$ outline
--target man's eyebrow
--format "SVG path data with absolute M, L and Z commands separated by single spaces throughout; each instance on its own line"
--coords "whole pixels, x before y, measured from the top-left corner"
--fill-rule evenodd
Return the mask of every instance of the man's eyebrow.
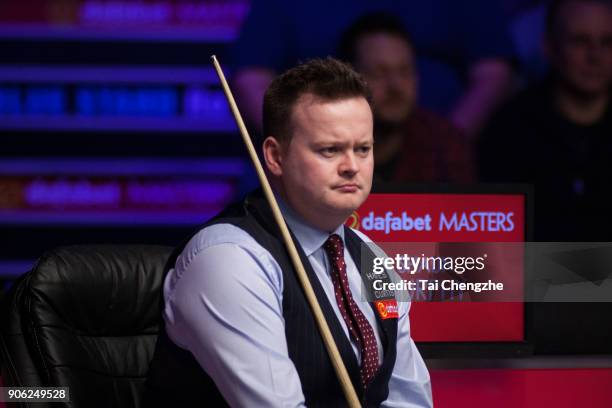
M 323 140 L 321 141 L 315 141 L 311 143 L 315 146 L 337 146 L 348 145 L 349 143 L 345 141 L 331 140 Z

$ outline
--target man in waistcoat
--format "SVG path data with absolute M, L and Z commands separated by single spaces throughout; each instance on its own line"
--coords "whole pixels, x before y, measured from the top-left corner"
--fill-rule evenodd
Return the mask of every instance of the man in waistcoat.
M 159 337 L 147 382 L 150 405 L 264 407 L 345 407 L 346 401 L 312 314 L 262 192 L 254 192 L 210 221 L 183 246 L 169 262 L 169 270 L 164 282 L 164 327 Z M 430 407 L 432 402 L 429 374 L 410 336 L 407 302 L 397 302 L 397 310 L 390 313 L 365 300 L 361 293 L 360 255 L 361 243 L 369 239 L 364 235 L 343 225 L 347 217 L 365 201 L 371 189 L 373 169 L 373 122 L 368 89 L 362 78 L 344 63 L 330 58 L 323 60 L 313 60 L 289 70 L 274 80 L 265 93 L 263 157 L 268 176 L 314 290 L 362 406 L 411 407 Z

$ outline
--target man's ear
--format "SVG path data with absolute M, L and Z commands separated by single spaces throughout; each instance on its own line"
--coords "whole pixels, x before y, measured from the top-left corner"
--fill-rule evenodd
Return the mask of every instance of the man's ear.
M 267 169 L 273 175 L 278 176 L 282 176 L 282 148 L 281 144 L 277 140 L 277 139 L 269 135 L 263 142 L 263 154 Z

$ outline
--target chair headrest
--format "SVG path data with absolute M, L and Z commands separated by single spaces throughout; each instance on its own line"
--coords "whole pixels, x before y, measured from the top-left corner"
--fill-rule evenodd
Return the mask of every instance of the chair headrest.
M 139 333 L 149 330 L 156 330 L 161 314 L 161 288 L 165 264 L 172 251 L 170 247 L 142 245 L 88 245 L 61 247 L 42 256 L 32 272 L 29 282 L 30 315 L 35 319 L 40 319 L 40 324 L 66 328 L 82 334 L 98 336 L 119 336 Z

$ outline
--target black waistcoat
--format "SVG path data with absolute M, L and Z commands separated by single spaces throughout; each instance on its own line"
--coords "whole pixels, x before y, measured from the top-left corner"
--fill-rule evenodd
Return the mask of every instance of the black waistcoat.
M 308 407 L 341 407 L 347 404 L 312 313 L 273 219 L 268 204 L 259 192 L 248 196 L 242 203 L 231 206 L 204 226 L 222 223 L 230 223 L 246 231 L 260 244 L 271 253 L 283 270 L 283 313 L 289 355 L 297 370 Z M 162 326 L 147 379 L 147 406 L 185 406 L 214 407 L 227 405 L 212 380 L 197 362 L 191 353 L 175 345 L 168 337 Z M 397 319 L 382 319 L 372 304 L 379 326 L 384 355 L 382 364 L 375 378 L 365 392 L 361 387 L 359 366 L 349 340 L 346 336 L 308 259 L 298 243 L 298 252 L 353 384 L 363 406 L 378 407 L 388 397 L 388 382 L 396 360 Z M 360 263 L 361 240 L 351 229 L 345 228 L 346 247 L 359 269 Z M 181 245 L 169 260 L 167 270 L 172 267 L 185 245 Z

